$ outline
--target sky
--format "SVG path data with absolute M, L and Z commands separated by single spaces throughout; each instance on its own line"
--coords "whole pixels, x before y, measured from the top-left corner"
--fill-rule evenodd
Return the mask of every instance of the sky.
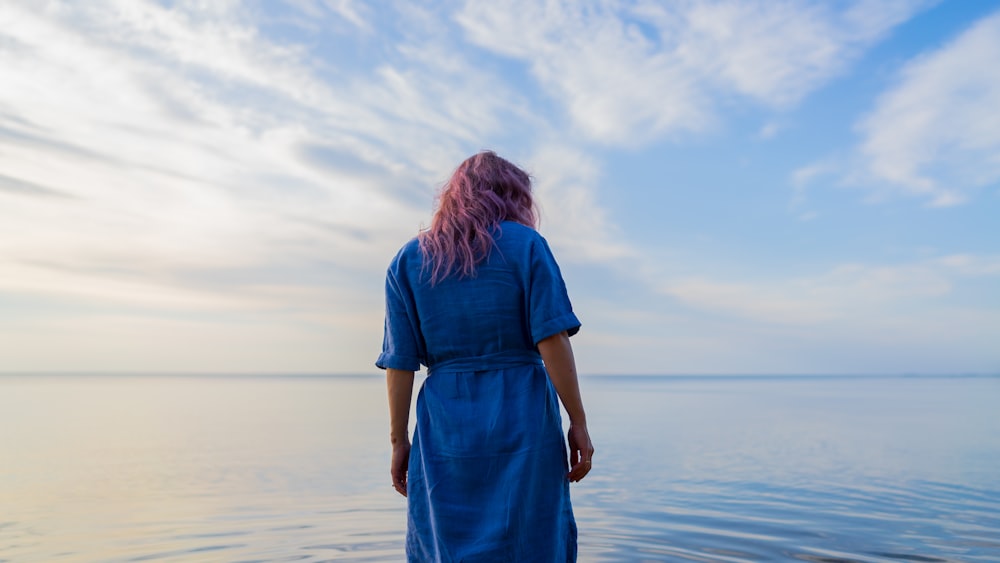
M 0 372 L 371 373 L 382 345 L 384 270 L 399 247 L 431 222 L 435 195 L 460 161 L 482 149 L 492 149 L 531 172 L 542 213 L 541 233 L 550 242 L 583 327 L 573 342 L 580 374 L 1000 374 L 1000 2 L 979 0 L 806 2 L 781 0 L 364 2 L 351 0 L 213 1 L 78 0 L 0 2 Z

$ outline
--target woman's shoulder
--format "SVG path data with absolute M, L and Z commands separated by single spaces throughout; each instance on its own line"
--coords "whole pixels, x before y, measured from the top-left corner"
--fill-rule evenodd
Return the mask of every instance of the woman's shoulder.
M 545 242 L 544 238 L 535 228 L 512 221 L 504 221 L 500 223 L 500 234 L 498 238 L 501 240 L 505 238 L 512 242 L 519 242 L 527 244 L 531 244 L 540 241 Z
M 407 255 L 418 255 L 420 252 L 420 242 L 419 237 L 413 237 L 402 246 L 399 252 L 400 255 L 406 254 Z
M 391 261 L 389 266 L 390 270 L 403 268 L 412 263 L 419 263 L 421 259 L 421 251 L 418 237 L 414 237 L 401 246 Z
M 524 253 L 528 256 L 541 255 L 550 255 L 551 251 L 548 241 L 535 228 L 511 221 L 503 221 L 501 225 L 501 230 L 497 241 L 500 248 L 506 252 Z

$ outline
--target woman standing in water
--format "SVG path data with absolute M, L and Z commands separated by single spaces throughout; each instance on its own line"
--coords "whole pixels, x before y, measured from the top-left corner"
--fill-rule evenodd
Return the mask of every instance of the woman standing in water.
M 407 557 L 409 561 L 540 561 L 575 561 L 577 532 L 570 502 L 569 482 L 582 480 L 590 470 L 593 453 L 569 338 L 579 330 L 559 269 L 545 240 L 536 231 L 537 219 L 528 173 L 486 150 L 462 162 L 441 192 L 431 227 L 402 247 L 389 267 L 386 279 L 386 311 L 383 350 L 375 365 L 387 370 L 392 450 L 391 472 L 394 488 L 408 499 Z M 429 373 L 418 395 L 413 446 L 407 433 L 414 374 L 423 363 Z M 570 418 L 568 459 L 562 433 L 558 399 L 562 402 Z

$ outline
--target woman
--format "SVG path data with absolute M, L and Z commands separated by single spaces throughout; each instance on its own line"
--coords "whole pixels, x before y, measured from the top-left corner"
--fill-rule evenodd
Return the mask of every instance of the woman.
M 385 333 L 382 353 L 375 365 L 387 370 L 392 450 L 391 473 L 395 490 L 408 498 L 407 554 L 409 561 L 545 561 L 576 561 L 576 530 L 567 483 L 581 480 L 589 471 L 594 450 L 588 432 L 569 337 L 580 329 L 558 267 L 545 240 L 535 230 L 537 219 L 528 174 L 492 152 L 484 151 L 464 161 L 443 188 L 431 227 L 402 247 L 387 271 Z M 423 363 L 429 370 L 417 400 L 415 430 L 412 447 L 407 432 L 414 373 Z M 569 414 L 569 460 L 562 434 L 558 398 Z

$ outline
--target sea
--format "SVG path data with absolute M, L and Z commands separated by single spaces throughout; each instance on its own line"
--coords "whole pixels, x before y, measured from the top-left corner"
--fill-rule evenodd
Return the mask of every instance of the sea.
M 570 487 L 579 531 L 579 562 L 957 562 L 1000 561 L 1000 377 L 723 376 L 622 376 L 581 376 L 581 386 L 596 451 L 591 475 Z M 190 375 L 0 375 L 0 562 L 141 562 L 404 561 L 405 499 L 392 490 L 389 475 L 389 428 L 384 376 L 250 376 Z

